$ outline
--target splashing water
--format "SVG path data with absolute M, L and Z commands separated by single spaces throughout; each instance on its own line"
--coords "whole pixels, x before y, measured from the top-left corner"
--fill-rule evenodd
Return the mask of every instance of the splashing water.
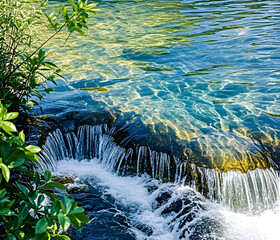
M 76 175 L 81 182 L 86 179 L 88 183 L 102 190 L 104 195 L 110 195 L 116 200 L 116 208 L 121 210 L 130 223 L 127 231 L 131 231 L 135 235 L 135 239 L 142 240 L 146 239 L 151 240 L 200 239 L 239 240 L 247 239 L 250 240 L 279 240 L 278 225 L 280 218 L 279 206 L 271 210 L 267 210 L 262 212 L 257 215 L 248 215 L 244 213 L 237 213 L 233 212 L 226 206 L 212 202 L 205 198 L 192 188 L 175 184 L 162 183 L 156 180 L 152 180 L 147 176 L 143 175 L 140 177 L 122 177 L 105 170 L 105 165 L 97 163 L 97 158 L 90 161 L 86 160 L 79 161 L 75 160 L 66 160 L 58 161 L 56 168 L 58 173 Z M 145 228 L 139 231 L 139 225 L 143 225 L 148 226 L 149 232 Z M 156 190 L 150 191 L 152 185 Z M 88 239 L 99 239 L 92 237 L 88 236 Z M 165 199 L 162 195 L 169 195 Z
M 194 170 L 199 172 L 201 183 L 206 185 L 208 192 L 208 197 L 213 201 L 221 202 L 235 212 L 241 212 L 249 214 L 255 214 L 264 210 L 274 208 L 278 203 L 279 199 L 279 177 L 277 172 L 273 169 L 268 169 L 264 170 L 260 169 L 256 169 L 253 171 L 249 171 L 246 173 L 241 173 L 237 171 L 222 172 L 211 169 L 205 169 L 193 166 Z M 196 188 L 195 183 L 192 187 Z
M 269 236 L 271 240 L 275 239 L 275 231 L 269 232 L 261 227 L 255 234 L 254 227 L 259 225 L 263 218 L 279 219 L 279 178 L 274 169 L 258 169 L 244 173 L 230 171 L 225 173 L 211 169 L 206 169 L 192 165 L 190 173 L 193 177 L 193 182 L 188 186 L 183 186 L 186 182 L 182 174 L 186 171 L 178 161 L 177 170 L 168 174 L 177 174 L 174 178 L 176 183 L 163 183 L 150 177 L 139 170 L 143 163 L 153 162 L 155 167 L 151 169 L 150 176 L 164 176 L 164 172 L 169 172 L 161 158 L 168 159 L 167 154 L 161 153 L 139 146 L 134 149 L 126 149 L 116 144 L 113 137 L 114 129 L 109 129 L 106 124 L 96 126 L 80 126 L 77 132 L 77 136 L 74 132 L 63 134 L 59 129 L 50 134 L 39 157 L 41 168 L 51 166 L 54 171 L 66 174 L 73 174 L 86 181 L 88 185 L 99 186 L 103 195 L 110 194 L 116 201 L 115 206 L 128 218 L 130 230 L 134 235 L 136 239 L 206 239 L 210 238 L 223 239 L 241 239 L 248 235 L 250 239 L 264 239 Z M 246 223 L 246 225 L 239 223 L 251 220 L 255 225 Z M 132 169 L 134 165 L 134 176 L 119 176 L 118 174 L 124 175 L 133 174 Z M 200 194 L 198 190 L 207 195 L 209 199 Z M 120 166 L 125 159 L 127 165 Z M 204 188 L 199 189 L 197 184 L 201 184 Z M 127 156 L 134 156 L 134 162 Z M 143 154 L 146 152 L 153 152 L 153 154 Z M 139 228 L 139 224 L 146 227 Z M 251 231 L 249 235 L 245 232 Z
M 41 160 L 39 164 L 42 169 L 50 168 L 55 169 L 57 161 L 63 159 L 88 159 L 97 158 L 100 163 L 104 164 L 106 169 L 116 171 L 116 173 L 125 174 L 129 173 L 129 172 L 138 174 L 147 172 L 150 173 L 153 178 L 157 178 L 169 180 L 171 179 L 171 171 L 176 170 L 172 168 L 172 160 L 174 166 L 176 160 L 167 154 L 153 151 L 148 147 L 140 146 L 135 146 L 134 150 L 133 148 L 126 149 L 116 144 L 113 137 L 114 129 L 109 130 L 107 125 L 88 126 L 86 125 L 79 127 L 77 135 L 73 132 L 63 135 L 59 129 L 49 135 L 44 146 L 44 150 L 39 156 Z
M 129 228 L 134 234 L 136 239 L 169 240 L 180 238 L 194 240 L 206 239 L 233 240 L 279 240 L 278 225 L 280 221 L 279 194 L 279 175 L 272 167 L 280 162 L 279 147 L 280 126 L 279 109 L 279 43 L 280 29 L 279 0 L 252 1 L 248 0 L 211 1 L 193 0 L 142 1 L 100 0 L 98 5 L 101 11 L 94 21 L 86 37 L 74 36 L 55 57 L 57 63 L 65 68 L 67 83 L 59 81 L 53 93 L 46 97 L 47 102 L 41 102 L 46 113 L 58 113 L 81 108 L 98 111 L 109 110 L 114 115 L 117 111 L 116 125 L 129 129 L 140 142 L 162 146 L 172 153 L 176 144 L 180 146 L 178 156 L 186 153 L 196 165 L 178 159 L 176 154 L 168 154 L 138 145 L 126 149 L 114 142 L 115 130 L 103 125 L 93 127 L 83 126 L 75 132 L 64 134 L 58 130 L 49 135 L 40 158 L 41 169 L 50 168 L 56 171 L 74 173 L 83 181 L 104 191 L 117 200 L 116 208 L 129 219 Z M 151 134 L 162 137 L 157 141 L 149 141 Z M 139 224 L 149 225 L 140 230 Z M 53 1 L 51 6 L 55 8 L 58 3 Z M 151 176 L 143 176 L 146 172 Z M 151 180 L 150 177 L 161 180 Z

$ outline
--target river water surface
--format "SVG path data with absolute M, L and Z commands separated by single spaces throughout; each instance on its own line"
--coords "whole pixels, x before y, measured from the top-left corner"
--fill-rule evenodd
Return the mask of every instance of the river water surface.
M 121 1 L 106 0 L 97 2 L 99 11 L 89 23 L 89 29 L 85 36 L 72 35 L 63 48 L 59 48 L 51 57 L 64 71 L 64 81 L 58 79 L 58 84 L 42 103 L 43 113 L 60 114 L 83 109 L 95 112 L 108 112 L 114 117 L 113 126 L 126 128 L 136 143 L 149 146 L 154 149 L 172 154 L 179 159 L 190 160 L 199 166 L 229 172 L 226 178 L 237 179 L 236 186 L 253 171 L 263 169 L 279 163 L 280 111 L 280 4 L 278 0 L 251 1 L 247 0 L 212 1 L 204 0 L 159 1 L 153 0 L 141 0 Z M 130 219 L 133 239 L 178 239 L 182 233 L 181 228 L 170 223 L 172 215 L 164 216 L 151 202 L 155 201 L 145 187 L 147 176 L 137 177 L 131 181 L 105 172 L 95 170 L 89 175 L 84 164 L 73 161 L 68 170 L 73 172 L 82 179 L 89 178 L 87 184 L 106 186 L 108 194 L 124 205 L 130 206 L 130 201 L 138 206 L 132 211 L 123 210 L 123 214 Z M 200 231 L 190 226 L 186 239 L 279 239 L 279 234 L 275 234 L 280 218 L 278 206 L 279 196 L 272 205 L 256 215 L 245 214 L 235 209 L 229 208 L 231 201 L 222 204 L 207 200 L 193 188 L 181 189 L 181 185 L 169 186 L 173 195 L 177 197 L 185 191 L 197 195 L 204 200 L 192 200 L 203 202 L 203 214 L 194 217 L 198 222 L 188 221 L 195 226 L 206 225 L 207 219 L 214 219 L 219 226 L 212 224 L 205 235 L 196 234 Z M 155 223 L 147 223 L 154 231 L 149 237 L 146 230 L 143 235 L 135 230 L 133 222 L 138 217 L 142 223 L 152 219 Z M 114 181 L 131 183 L 131 189 L 116 191 Z M 62 35 L 47 47 L 63 43 Z M 257 189 L 259 185 L 250 179 L 249 188 Z M 56 8 L 61 2 L 51 1 L 51 7 Z M 270 186 L 264 173 L 263 186 Z M 131 239 L 123 237 L 116 238 L 112 237 L 103 239 Z M 134 191 L 138 191 L 128 196 L 126 191 Z M 156 183 L 162 188 L 167 185 L 161 183 Z M 274 185 L 277 189 L 279 184 L 277 180 Z M 222 229 L 218 235 L 214 230 Z M 239 174 L 248 172 L 246 177 Z M 232 201 L 236 203 L 237 194 Z M 93 169 L 97 169 L 101 166 L 97 165 Z M 235 177 L 233 170 L 238 172 Z M 212 179 L 210 172 L 208 178 Z M 38 114 L 42 113 L 38 108 Z

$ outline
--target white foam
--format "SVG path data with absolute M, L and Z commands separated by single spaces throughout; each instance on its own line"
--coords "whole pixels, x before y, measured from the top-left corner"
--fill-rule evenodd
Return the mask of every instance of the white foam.
M 122 201 L 125 204 L 135 204 L 140 205 L 146 209 L 150 209 L 150 200 L 148 196 L 147 191 L 143 185 L 143 179 L 140 177 L 121 177 L 115 174 L 108 171 L 104 170 L 104 166 L 95 162 L 94 160 L 90 161 L 84 160 L 80 161 L 74 160 L 64 160 L 58 162 L 57 169 L 58 172 L 66 172 L 74 174 L 79 177 L 87 177 L 94 176 L 100 180 L 100 185 L 106 187 L 106 191 L 118 200 Z
M 184 187 L 168 184 L 159 184 L 159 189 L 150 194 L 145 186 L 148 180 L 150 180 L 148 176 L 134 177 L 121 177 L 105 169 L 103 165 L 94 160 L 89 161 L 85 160 L 81 161 L 73 160 L 65 160 L 57 162 L 57 171 L 61 173 L 68 173 L 75 174 L 78 178 L 91 177 L 98 180 L 98 184 L 104 189 L 105 193 L 112 195 L 116 201 L 132 210 L 131 219 L 146 225 L 152 228 L 153 234 L 149 237 L 140 230 L 133 229 L 137 239 L 142 240 L 146 239 L 151 240 L 174 240 L 178 239 L 178 233 L 174 228 L 172 232 L 168 227 L 168 224 L 173 216 L 164 217 L 160 214 L 161 208 L 154 210 L 153 205 L 155 198 L 162 188 L 169 188 L 173 192 L 173 196 L 180 197 L 188 191 L 195 191 L 188 187 Z M 221 204 L 210 202 L 209 200 L 203 199 L 209 210 L 203 211 L 197 215 L 195 220 L 188 224 L 193 225 L 203 217 L 208 217 L 215 220 L 220 223 L 222 227 L 223 237 L 215 238 L 219 240 L 279 240 L 280 206 L 273 210 L 267 210 L 256 216 L 250 216 L 243 213 L 236 213 Z M 215 235 L 216 228 L 212 230 L 211 236 Z M 160 183 L 156 180 L 152 180 L 156 184 Z M 200 197 L 203 197 L 198 193 L 196 194 Z
M 58 161 L 57 167 L 57 171 L 61 173 L 61 172 L 74 174 L 78 177 L 88 177 L 93 176 L 99 180 L 98 184 L 105 188 L 106 193 L 110 194 L 123 205 L 133 208 L 137 208 L 133 216 L 134 220 L 152 227 L 154 235 L 148 238 L 141 231 L 134 229 L 137 239 L 164 240 L 171 240 L 175 239 L 172 233 L 166 229 L 167 221 L 165 218 L 152 211 L 153 196 L 148 194 L 145 184 L 147 177 L 144 176 L 140 177 L 128 177 L 130 176 L 123 177 L 119 176 L 104 169 L 103 165 L 98 163 L 94 160 L 89 161 L 85 160 L 80 161 L 74 160 L 65 160 L 61 161 Z
M 225 223 L 226 227 L 226 236 L 228 236 L 228 239 L 235 240 L 279 240 L 280 238 L 279 232 L 280 214 L 279 208 L 274 210 L 268 210 L 257 216 L 250 216 L 243 214 L 239 213 L 235 213 L 228 211 L 216 212 L 221 214 Z

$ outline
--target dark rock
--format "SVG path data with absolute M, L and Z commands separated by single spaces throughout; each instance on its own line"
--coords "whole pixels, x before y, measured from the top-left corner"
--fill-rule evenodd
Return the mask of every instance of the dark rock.
M 221 239 L 225 239 L 225 235 L 224 228 L 221 222 L 216 219 L 211 218 L 207 217 L 203 217 L 198 221 L 197 221 L 193 224 L 191 224 L 188 228 L 184 229 L 183 233 L 180 237 L 181 239 L 185 239 L 185 235 L 188 231 L 188 239 L 193 240 L 199 240 L 203 239 L 212 240 Z
M 162 212 L 163 215 L 170 214 L 172 212 L 173 212 L 177 213 L 181 211 L 183 206 L 183 201 L 180 199 L 178 199 L 174 202 L 170 203 L 170 205 L 165 208 Z
M 88 187 L 85 185 L 81 185 L 83 186 L 77 186 L 68 188 L 67 190 L 68 194 L 77 194 L 88 190 Z
M 153 229 L 151 227 L 144 224 L 139 224 L 141 223 L 137 224 L 136 224 L 132 226 L 143 232 L 144 233 L 146 234 L 144 235 L 151 236 L 153 233 Z
M 172 194 L 172 192 L 170 191 L 168 192 L 164 192 L 159 194 L 159 196 L 154 200 L 156 200 L 158 204 L 157 204 L 156 208 L 160 207 L 163 203 L 165 203 L 171 198 Z

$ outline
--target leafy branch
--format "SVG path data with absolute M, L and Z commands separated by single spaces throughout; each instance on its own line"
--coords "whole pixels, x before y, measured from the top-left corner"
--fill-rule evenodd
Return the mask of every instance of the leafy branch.
M 51 82 L 55 84 L 55 76 L 60 76 L 61 71 L 52 61 L 46 61 L 46 53 L 43 47 L 52 39 L 66 27 L 69 34 L 65 41 L 66 42 L 72 32 L 77 32 L 84 35 L 84 29 L 88 28 L 87 23 L 89 15 L 97 12 L 94 8 L 97 4 L 88 4 L 88 0 L 84 2 L 80 0 L 76 3 L 72 0 L 69 0 L 71 10 L 64 4 L 58 11 L 47 14 L 44 10 L 47 5 L 45 1 L 41 1 L 40 5 L 32 3 L 33 1 L 22 2 L 19 0 L 6 0 L 8 2 L 0 1 L 0 12 L 1 16 L 0 23 L 0 49 L 0 100 L 15 107 L 20 105 L 24 107 L 28 110 L 25 105 L 28 101 L 30 97 L 34 96 L 42 99 L 43 95 L 34 89 L 42 86 L 44 92 L 48 92 L 52 89 L 47 87 L 47 82 Z M 38 26 L 45 27 L 55 32 L 50 36 L 37 47 L 34 48 L 36 39 L 31 30 Z M 27 7 L 29 3 L 33 6 L 33 10 Z M 46 25 L 44 19 L 48 20 Z
M 72 225 L 81 231 L 82 223 L 88 223 L 89 219 L 84 213 L 84 209 L 78 206 L 75 200 L 64 195 L 60 200 L 55 193 L 56 189 L 66 190 L 66 187 L 60 183 L 52 181 L 52 175 L 47 169 L 42 177 L 35 169 L 35 164 L 38 160 L 36 154 L 42 150 L 38 147 L 33 145 L 26 145 L 23 130 L 17 135 L 14 134 L 18 132 L 16 126 L 10 121 L 18 117 L 18 112 L 7 112 L 7 109 L 0 103 L 0 227 L 0 237 L 7 239 L 18 240 L 32 239 L 37 240 L 41 239 L 56 240 L 71 240 L 68 236 L 62 234 Z

